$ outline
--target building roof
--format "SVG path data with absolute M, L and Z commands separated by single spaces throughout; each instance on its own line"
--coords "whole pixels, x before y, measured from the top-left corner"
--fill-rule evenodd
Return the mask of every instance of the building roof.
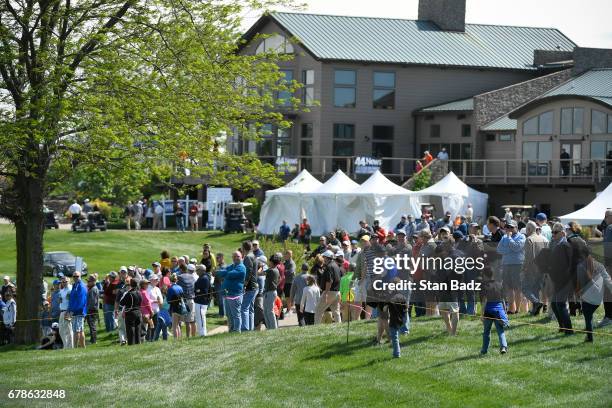
M 538 69 L 533 65 L 534 49 L 550 50 L 571 51 L 576 45 L 557 29 L 473 24 L 466 24 L 465 32 L 443 31 L 434 22 L 388 18 L 357 17 L 294 13 L 275 12 L 264 15 L 242 38 L 251 39 L 271 18 L 291 35 L 297 38 L 303 47 L 317 59 L 326 60 L 464 67 L 472 67 L 496 69 L 529 70 Z
M 481 130 L 486 131 L 511 131 L 517 129 L 517 120 L 508 118 L 508 115 L 505 115 L 496 119 L 481 127 Z
M 572 78 L 558 86 L 523 105 L 509 114 L 510 118 L 516 118 L 535 107 L 551 101 L 570 97 L 589 100 L 606 106 L 612 108 L 612 68 L 602 68 L 600 69 L 592 69 Z
M 474 107 L 474 98 L 468 98 L 437 105 L 428 107 L 420 109 L 418 112 L 429 113 L 437 112 L 458 111 L 473 111 Z

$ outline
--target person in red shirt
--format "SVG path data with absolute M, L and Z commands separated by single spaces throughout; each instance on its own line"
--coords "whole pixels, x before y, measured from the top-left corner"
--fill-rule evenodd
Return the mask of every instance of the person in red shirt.
M 423 165 L 421 161 L 419 160 L 417 160 L 416 163 L 415 172 L 418 173 L 423 170 Z
M 306 247 L 307 251 L 310 251 L 311 228 L 308 222 L 307 218 L 304 218 L 302 224 L 300 224 L 300 233 L 299 231 L 300 242 Z
M 383 245 L 385 244 L 387 235 L 385 229 L 379 225 L 379 220 L 375 220 L 373 224 L 373 229 L 377 236 L 378 236 L 380 244 Z
M 191 230 L 192 232 L 197 231 L 198 231 L 199 226 L 198 217 L 199 210 L 198 205 L 197 203 L 193 203 L 189 208 L 189 219 Z

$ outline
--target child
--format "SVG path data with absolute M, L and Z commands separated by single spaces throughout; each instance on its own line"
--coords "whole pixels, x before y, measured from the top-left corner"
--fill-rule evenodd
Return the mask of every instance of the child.
M 278 320 L 282 319 L 281 318 L 282 308 L 283 306 L 281 298 L 277 295 L 274 302 L 273 307 L 273 311 L 276 317 L 277 323 L 278 326 Z
M 14 327 L 16 322 L 17 310 L 17 306 L 15 301 L 13 298 L 13 294 L 11 290 L 7 290 L 5 294 L 5 306 L 3 310 L 4 334 L 4 339 L 6 342 L 6 344 L 12 344 L 14 335 Z
M 391 297 L 391 301 L 388 305 L 389 321 L 389 334 L 393 350 L 392 354 L 394 358 L 399 358 L 401 354 L 399 339 L 399 335 L 400 331 L 406 322 L 408 305 L 404 294 L 400 293 L 396 293 Z
M 41 327 L 43 336 L 47 336 L 51 334 L 52 330 L 51 326 L 52 324 L 52 319 L 49 302 L 48 301 L 44 301 L 42 306 L 42 310 L 40 315 L 41 321 Z
M 304 312 L 305 325 L 314 325 L 315 310 L 320 298 L 320 292 L 319 288 L 315 284 L 315 280 L 314 276 L 310 275 L 306 279 L 307 286 L 303 290 L 300 307 Z
M 504 309 L 503 300 L 503 291 L 501 283 L 494 280 L 492 276 L 492 272 L 490 268 L 483 269 L 483 281 L 481 293 L 481 297 L 483 313 L 482 319 L 484 327 L 483 336 L 483 345 L 481 351 L 482 356 L 487 353 L 490 341 L 490 335 L 491 327 L 494 323 L 498 335 L 500 346 L 500 354 L 506 354 L 508 350 L 504 329 L 509 324 L 507 316 Z

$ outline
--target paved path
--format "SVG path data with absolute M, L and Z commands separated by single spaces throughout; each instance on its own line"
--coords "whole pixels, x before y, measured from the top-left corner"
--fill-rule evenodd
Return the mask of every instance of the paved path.
M 278 320 L 279 328 L 293 327 L 298 326 L 297 315 L 294 313 L 285 314 L 284 320 Z M 224 325 L 225 326 L 220 326 L 208 332 L 207 335 L 210 336 L 222 333 L 228 332 L 228 326 Z

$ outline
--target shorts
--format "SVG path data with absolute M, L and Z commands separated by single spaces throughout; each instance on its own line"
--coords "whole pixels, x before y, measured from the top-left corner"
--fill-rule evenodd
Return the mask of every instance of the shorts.
M 459 306 L 458 302 L 453 301 L 451 302 L 439 302 L 438 306 L 440 311 L 448 311 L 452 313 L 458 313 L 459 311 Z
M 522 265 L 502 265 L 503 286 L 505 290 L 521 290 L 521 275 Z
M 84 330 L 84 316 L 82 315 L 73 315 L 72 318 L 72 328 L 73 332 L 83 332 Z
M 188 313 L 182 316 L 182 321 L 186 323 L 191 323 L 195 322 L 195 306 L 194 299 L 185 299 L 184 301 L 186 306 L 189 309 Z
M 198 222 L 198 216 L 189 216 L 190 223 L 193 224 L 197 224 Z

